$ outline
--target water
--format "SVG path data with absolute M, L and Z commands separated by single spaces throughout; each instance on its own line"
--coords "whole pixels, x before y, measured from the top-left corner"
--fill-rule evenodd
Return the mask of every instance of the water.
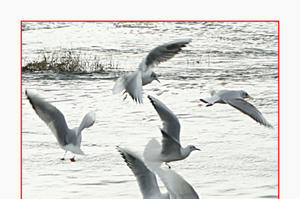
M 201 198 L 218 198 L 223 199 L 240 198 L 277 198 L 277 149 L 278 106 L 277 23 L 158 23 L 23 23 L 23 65 L 41 57 L 41 52 L 49 52 L 61 49 L 70 49 L 79 51 L 86 55 L 96 55 L 102 57 L 104 63 L 112 62 L 116 68 L 110 68 L 104 73 L 70 74 L 72 73 L 56 74 L 49 72 L 27 72 L 22 75 L 23 96 L 22 100 L 23 176 L 23 198 L 47 198 L 55 199 L 74 198 L 141 198 L 141 194 L 133 174 L 123 161 L 114 146 L 126 147 L 141 154 L 148 141 L 154 137 L 161 140 L 160 128 L 161 124 L 159 117 L 145 95 L 149 94 L 155 96 L 166 104 L 179 118 L 181 125 L 181 145 L 193 144 L 203 151 L 194 152 L 185 160 L 171 163 L 172 168 L 186 179 L 195 189 Z M 36 115 L 25 96 L 25 89 L 37 90 L 40 96 L 52 103 L 64 113 L 69 127 L 78 126 L 85 113 L 95 109 L 98 121 L 92 127 L 83 131 L 82 150 L 88 155 L 76 157 L 78 162 L 61 161 L 64 151 L 59 148 L 55 138 L 48 128 Z M 179 54 L 172 59 L 159 65 L 155 70 L 159 76 L 161 83 L 155 82 L 144 87 L 144 104 L 138 105 L 128 98 L 123 102 L 121 95 L 113 95 L 111 90 L 117 77 L 129 71 L 134 71 L 148 51 L 160 44 L 182 38 L 193 38 L 192 42 Z M 229 106 L 218 104 L 212 107 L 205 107 L 199 102 L 199 98 L 208 96 L 211 89 L 243 89 L 256 99 L 251 101 L 275 128 L 272 130 L 259 125 L 250 118 Z M 162 190 L 165 191 L 163 184 L 159 181 Z M 72 154 L 68 153 L 66 158 L 71 158 Z

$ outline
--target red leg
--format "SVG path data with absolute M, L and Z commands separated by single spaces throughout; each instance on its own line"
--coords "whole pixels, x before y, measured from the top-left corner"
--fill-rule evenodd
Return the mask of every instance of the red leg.
M 63 157 L 64 158 L 59 159 L 61 160 L 65 160 L 65 156 L 67 152 L 66 150 Z
M 71 162 L 75 162 L 75 155 L 74 157 L 70 159 Z

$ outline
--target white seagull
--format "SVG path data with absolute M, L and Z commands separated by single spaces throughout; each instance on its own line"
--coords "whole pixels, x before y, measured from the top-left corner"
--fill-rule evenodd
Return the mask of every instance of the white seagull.
M 81 133 L 83 129 L 88 128 L 94 124 L 96 116 L 94 112 L 90 112 L 85 115 L 82 121 L 78 127 L 71 129 L 68 128 L 64 115 L 54 106 L 47 102 L 42 99 L 35 94 L 30 91 L 26 90 L 26 94 L 32 106 L 36 113 L 47 125 L 51 130 L 55 136 L 59 145 L 65 152 L 64 157 L 60 159 L 63 160 L 68 150 L 76 154 L 84 155 L 84 152 L 80 148 L 81 143 L 82 135 Z M 70 159 L 73 163 L 75 160 L 75 156 Z
M 166 193 L 162 194 L 160 191 L 155 174 L 149 170 L 141 159 L 135 154 L 127 149 L 121 148 L 122 147 L 117 147 L 117 149 L 120 153 L 127 165 L 132 171 L 134 174 L 136 178 L 141 192 L 143 196 L 143 199 L 169 199 L 170 197 L 168 193 Z
M 254 106 L 245 100 L 243 99 L 247 98 L 251 98 L 247 92 L 242 90 L 220 90 L 219 92 L 213 91 L 211 93 L 211 98 L 203 99 L 199 99 L 203 102 L 208 104 L 205 106 L 211 106 L 216 103 L 228 104 L 237 109 L 243 113 L 249 116 L 257 122 L 267 127 L 272 128 L 274 127 L 265 119 L 260 111 Z
M 150 51 L 148 55 L 141 62 L 137 71 L 130 73 L 119 78 L 116 82 L 113 88 L 113 94 L 119 93 L 125 90 L 123 94 L 128 93 L 132 98 L 132 99 L 138 103 L 143 103 L 142 90 L 142 86 L 150 83 L 155 80 L 159 81 L 156 73 L 152 71 L 153 67 L 157 65 L 162 62 L 169 60 L 182 50 L 182 48 L 186 46 L 192 39 L 183 39 L 181 40 L 177 40 L 158 46 Z
M 145 148 L 144 153 L 145 160 L 151 162 L 156 162 L 160 164 L 163 162 L 170 168 L 170 166 L 166 163 L 174 161 L 182 160 L 188 157 L 192 151 L 196 150 L 200 150 L 193 145 L 189 145 L 183 148 L 180 143 L 180 124 L 178 119 L 170 109 L 168 108 L 161 102 L 157 99 L 149 95 L 147 96 L 154 107 L 163 123 L 163 127 L 161 131 L 163 137 L 162 140 L 162 147 L 157 140 L 153 139 L 149 141 Z
M 174 171 L 173 170 L 164 168 L 156 167 L 155 172 L 160 178 L 166 187 L 172 199 L 174 198 L 177 199 L 199 199 L 199 197 L 197 193 L 191 185 L 181 176 Z
M 174 171 L 167 169 L 163 169 L 159 167 L 152 167 L 148 169 L 144 162 L 135 154 L 129 150 L 118 147 L 117 148 L 127 165 L 132 171 L 137 179 L 138 183 L 144 199 L 200 199 L 193 187 L 178 174 Z M 160 178 L 164 184 L 168 191 L 168 193 L 161 193 L 157 183 L 157 178 L 156 180 L 155 172 Z M 155 173 L 152 172 L 152 169 Z

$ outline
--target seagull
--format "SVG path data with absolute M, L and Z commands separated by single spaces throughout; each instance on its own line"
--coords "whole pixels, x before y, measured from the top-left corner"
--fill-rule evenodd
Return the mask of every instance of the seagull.
M 173 170 L 157 167 L 156 167 L 155 171 L 156 173 L 160 178 L 162 182 L 163 182 L 167 189 L 169 194 L 170 194 L 172 199 L 174 198 L 179 199 L 199 199 L 199 197 L 197 193 L 194 189 L 184 178 L 174 171 Z
M 148 168 L 141 158 L 140 158 L 135 154 L 127 149 L 122 148 L 118 147 L 117 148 L 127 165 L 132 171 L 137 179 L 140 189 L 143 195 L 143 199 L 168 199 L 172 198 L 173 199 L 199 199 L 198 195 L 191 185 L 186 181 L 178 174 L 174 171 L 167 169 L 163 169 L 159 167 L 154 167 Z M 169 193 L 161 193 L 157 183 L 155 172 L 159 176 Z
M 200 102 L 201 101 L 208 104 L 205 106 L 211 106 L 216 103 L 228 104 L 237 109 L 243 113 L 249 116 L 253 119 L 260 124 L 270 128 L 274 127 L 265 119 L 260 111 L 254 106 L 245 100 L 243 99 L 248 98 L 252 99 L 252 98 L 246 91 L 240 90 L 220 90 L 219 92 L 213 91 L 211 93 L 211 98 L 204 99 L 200 99 Z
M 180 133 L 180 124 L 178 119 L 170 109 L 157 99 L 149 95 L 148 96 L 150 101 L 156 110 L 161 119 L 163 123 L 163 128 L 161 129 L 162 137 L 162 147 L 156 139 L 153 139 L 149 141 L 145 148 L 144 153 L 145 160 L 151 162 L 156 162 L 160 164 L 163 162 L 170 168 L 171 168 L 167 163 L 174 161 L 182 160 L 188 157 L 192 151 L 196 150 L 200 150 L 193 145 L 189 145 L 183 148 L 180 143 L 179 135 Z
M 82 135 L 81 133 L 83 129 L 88 128 L 94 124 L 96 116 L 93 111 L 86 114 L 78 127 L 71 129 L 68 128 L 64 115 L 54 106 L 47 102 L 42 99 L 35 94 L 30 91 L 26 90 L 25 93 L 29 101 L 36 113 L 40 118 L 42 120 L 46 123 L 55 136 L 59 145 L 65 152 L 64 157 L 60 159 L 64 161 L 65 154 L 66 156 L 67 151 L 71 151 L 72 153 L 77 154 L 84 155 L 84 152 L 80 148 L 81 143 Z M 70 159 L 73 163 L 75 160 L 75 156 Z
M 131 169 L 135 176 L 138 182 L 140 189 L 141 192 L 143 196 L 143 199 L 170 199 L 169 193 L 165 193 L 163 195 L 160 191 L 155 174 L 149 170 L 143 161 L 135 154 L 127 149 L 121 148 L 122 147 L 117 147 L 117 149 L 126 163 L 129 168 Z
M 177 40 L 167 43 L 158 46 L 150 51 L 148 55 L 142 60 L 137 71 L 130 73 L 119 78 L 116 82 L 112 90 L 114 94 L 122 92 L 124 90 L 123 94 L 128 93 L 136 103 L 143 103 L 142 90 L 143 92 L 142 86 L 146 85 L 150 83 L 154 80 L 156 80 L 159 82 L 157 75 L 152 69 L 157 65 L 162 62 L 169 60 L 182 50 L 187 44 L 191 42 L 191 39 L 184 39 L 180 40 Z M 126 99 L 126 95 L 124 99 Z

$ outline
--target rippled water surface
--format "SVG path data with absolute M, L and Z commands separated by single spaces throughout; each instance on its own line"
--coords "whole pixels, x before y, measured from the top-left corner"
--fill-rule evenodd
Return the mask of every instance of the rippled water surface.
M 129 148 L 141 154 L 148 141 L 152 138 L 162 139 L 159 129 L 161 125 L 159 117 L 145 95 L 149 94 L 155 96 L 167 105 L 178 117 L 181 123 L 181 145 L 193 144 L 202 150 L 194 152 L 185 160 L 171 163 L 172 168 L 186 179 L 203 199 L 216 198 L 224 199 L 277 198 L 277 172 L 278 82 L 278 35 L 276 23 L 248 23 L 244 22 L 234 23 L 159 23 L 91 23 L 23 23 L 23 65 L 41 57 L 41 52 L 49 52 L 65 49 L 77 50 L 87 55 L 96 55 L 102 58 L 104 63 L 111 62 L 114 66 L 101 73 L 74 74 L 70 73 L 57 74 L 50 72 L 24 72 L 22 78 L 23 100 L 22 98 L 23 199 L 39 198 L 54 199 L 108 198 L 112 199 L 131 198 L 141 198 L 141 194 L 133 174 L 126 165 L 115 148 L 116 145 Z M 92 127 L 83 131 L 82 149 L 87 155 L 76 157 L 78 162 L 61 161 L 64 151 L 59 148 L 55 138 L 49 129 L 34 112 L 25 96 L 25 89 L 35 89 L 40 96 L 53 104 L 63 112 L 70 127 L 78 126 L 85 113 L 95 109 L 98 121 Z M 159 75 L 161 83 L 155 82 L 144 87 L 144 104 L 138 105 L 128 98 L 124 102 L 121 95 L 113 95 L 111 90 L 117 77 L 127 72 L 136 70 L 140 61 L 153 48 L 160 44 L 181 38 L 193 38 L 192 42 L 179 54 L 172 59 L 159 65 L 154 71 Z M 205 107 L 199 102 L 199 98 L 208 96 L 211 89 L 244 89 L 255 99 L 249 101 L 258 108 L 275 128 L 271 130 L 260 125 L 245 115 L 227 105 L 217 104 L 211 107 Z M 68 152 L 67 157 L 71 158 L 72 154 Z M 163 184 L 159 182 L 163 191 Z

